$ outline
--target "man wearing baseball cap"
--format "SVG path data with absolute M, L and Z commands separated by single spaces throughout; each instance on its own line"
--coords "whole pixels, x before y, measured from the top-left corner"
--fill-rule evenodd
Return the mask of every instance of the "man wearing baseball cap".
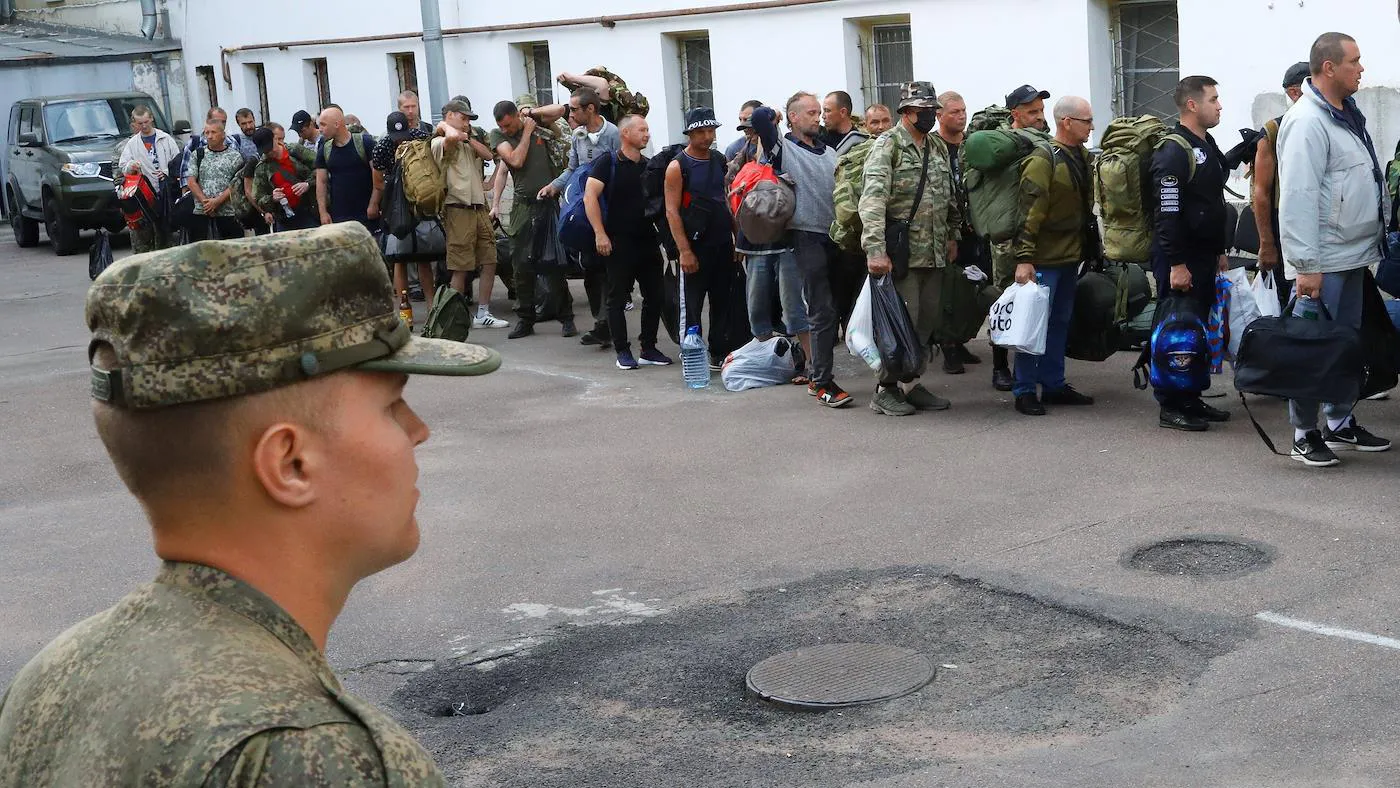
M 496 352 L 476 345 L 412 337 L 398 315 L 377 245 L 362 225 L 349 223 L 255 238 L 204 242 L 127 258 L 99 275 L 86 300 L 95 425 L 117 472 L 147 513 L 161 565 L 153 581 L 61 635 L 19 672 L 0 705 L 0 783 L 8 785 L 242 785 L 443 785 L 428 754 L 389 716 L 344 690 L 323 655 L 329 631 L 356 583 L 412 556 L 418 545 L 415 449 L 430 432 L 403 397 L 409 374 L 481 375 L 500 366 Z
M 315 153 L 313 149 L 302 145 L 286 145 L 278 140 L 276 132 L 270 126 L 256 129 L 251 137 L 260 156 L 253 169 L 252 184 L 253 203 L 263 214 L 265 221 L 277 232 L 315 227 L 320 223 L 314 186 L 315 172 Z
M 1045 117 L 1045 101 L 1051 97 L 1050 93 L 1027 84 L 1015 89 L 1005 96 L 1005 106 L 1011 112 L 1013 129 L 1034 129 L 1048 134 L 1049 125 Z M 1014 280 L 1016 265 L 1011 249 L 1011 241 L 992 244 L 991 252 L 994 282 L 999 287 L 1005 288 L 1010 286 Z M 992 377 L 993 387 L 999 391 L 1011 391 L 1014 385 L 1009 349 L 1001 346 L 992 345 L 993 364 Z
M 1264 123 L 1264 135 L 1258 140 L 1252 170 L 1253 177 L 1251 187 L 1252 211 L 1259 237 L 1259 269 L 1266 275 L 1272 271 L 1281 308 L 1285 308 L 1291 296 L 1292 281 L 1284 279 L 1284 269 L 1281 263 L 1279 221 L 1278 211 L 1281 193 L 1277 176 L 1277 143 L 1282 115 Z M 1290 66 L 1283 77 L 1282 86 L 1290 106 L 1302 96 L 1303 84 L 1310 75 L 1310 64 L 1305 61 Z
M 321 135 L 319 125 L 314 117 L 307 110 L 298 110 L 293 116 L 290 125 L 291 131 L 298 136 L 300 144 L 315 151 L 318 147 L 321 140 Z

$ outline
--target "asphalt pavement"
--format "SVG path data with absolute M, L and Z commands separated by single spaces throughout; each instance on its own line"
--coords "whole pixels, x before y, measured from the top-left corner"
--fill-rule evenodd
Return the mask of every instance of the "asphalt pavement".
M 890 419 L 867 410 L 873 379 L 838 348 L 837 378 L 858 400 L 852 409 L 823 410 L 797 386 L 738 392 L 685 390 L 678 366 L 627 371 L 544 323 L 535 336 L 510 342 L 503 331 L 477 331 L 472 338 L 501 350 L 505 364 L 486 379 L 415 379 L 407 397 L 434 432 L 419 452 L 422 546 L 413 559 L 360 584 L 332 633 L 327 655 L 350 687 L 381 703 L 421 736 L 457 785 L 1282 786 L 1394 786 L 1398 687 L 1396 480 L 1400 454 L 1344 455 L 1342 468 L 1313 470 L 1266 452 L 1235 397 L 1214 401 L 1235 419 L 1202 435 L 1160 430 L 1151 396 L 1132 388 L 1128 352 L 1100 364 L 1070 362 L 1070 381 L 1099 402 L 1028 419 L 990 387 L 988 363 L 955 378 L 932 367 L 924 381 L 955 404 L 945 412 Z M 47 640 L 151 578 L 157 568 L 141 511 L 110 468 L 89 418 L 83 315 L 87 259 L 21 248 L 0 239 L 0 578 L 0 681 L 6 682 Z M 835 716 L 778 712 L 743 694 L 744 667 L 773 652 L 840 639 L 911 643 L 941 667 L 933 682 L 913 695 Z M 1268 564 L 1212 578 L 1138 570 L 1131 554 L 1158 540 L 1211 535 L 1260 544 Z M 1363 403 L 1357 417 L 1377 434 L 1400 437 L 1400 403 Z M 1289 437 L 1282 403 L 1251 401 L 1278 443 Z M 510 312 L 499 286 L 495 314 Z

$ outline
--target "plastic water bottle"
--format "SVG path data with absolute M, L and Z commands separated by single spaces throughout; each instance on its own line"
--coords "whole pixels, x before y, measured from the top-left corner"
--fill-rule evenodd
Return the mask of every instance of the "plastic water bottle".
M 689 326 L 681 343 L 681 352 L 683 375 L 687 386 L 692 389 L 702 389 L 708 386 L 710 379 L 710 371 L 708 362 L 706 345 L 699 333 L 699 326 Z

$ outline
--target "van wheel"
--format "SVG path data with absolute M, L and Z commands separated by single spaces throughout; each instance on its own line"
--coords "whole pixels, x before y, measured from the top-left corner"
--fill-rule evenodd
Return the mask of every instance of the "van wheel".
M 10 214 L 10 220 L 16 243 L 19 247 L 26 248 L 34 247 L 38 244 L 39 230 L 39 223 L 35 220 L 23 216 L 15 202 L 12 194 L 10 194 L 7 207 Z
M 59 213 L 56 203 L 51 199 L 45 199 L 44 204 L 45 230 L 56 254 L 60 256 L 72 255 L 78 251 L 79 234 L 77 227 Z

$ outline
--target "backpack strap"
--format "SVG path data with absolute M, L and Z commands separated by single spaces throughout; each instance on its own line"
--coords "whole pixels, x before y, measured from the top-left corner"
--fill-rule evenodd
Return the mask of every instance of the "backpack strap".
M 1193 146 L 1181 134 L 1168 134 L 1162 138 L 1162 142 L 1158 146 L 1165 144 L 1169 141 L 1178 145 L 1186 152 L 1188 163 L 1188 182 L 1195 179 L 1196 167 L 1195 154 Z
M 926 140 L 922 157 L 923 163 L 919 182 L 918 182 L 914 199 L 910 212 L 910 216 L 907 222 L 912 223 L 924 193 L 927 180 L 930 159 L 933 154 Z M 892 152 L 892 159 L 897 154 Z M 894 146 L 897 150 L 898 146 Z

